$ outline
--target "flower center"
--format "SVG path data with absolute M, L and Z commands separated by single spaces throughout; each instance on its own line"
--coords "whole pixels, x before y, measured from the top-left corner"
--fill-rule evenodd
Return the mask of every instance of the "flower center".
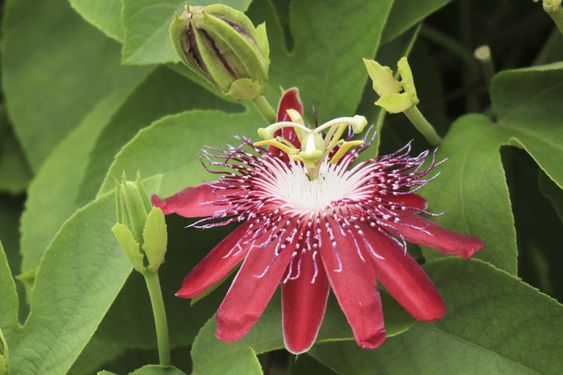
M 298 211 L 301 213 L 308 213 L 323 212 L 328 210 L 337 206 L 339 202 L 346 198 L 358 198 L 365 195 L 357 191 L 361 178 L 357 175 L 343 171 L 335 165 L 325 161 L 320 165 L 319 174 L 319 178 L 312 180 L 309 179 L 306 167 L 299 163 L 291 162 L 287 169 L 276 171 L 276 177 L 268 191 L 276 198 L 283 202 L 282 207 L 286 209 Z
M 265 128 L 258 129 L 258 134 L 263 140 L 255 143 L 255 146 L 274 146 L 287 154 L 292 161 L 301 161 L 306 168 L 307 174 L 310 180 L 316 180 L 319 176 L 320 168 L 325 159 L 333 150 L 337 150 L 332 157 L 329 162 L 334 165 L 352 148 L 363 144 L 363 140 L 345 140 L 341 139 L 346 129 L 350 128 L 355 135 L 361 133 L 368 123 L 364 116 L 344 117 L 334 119 L 314 129 L 305 126 L 301 114 L 291 109 L 286 111 L 292 121 L 277 122 Z M 288 140 L 282 137 L 276 137 L 275 132 L 284 128 L 289 128 L 293 129 L 300 143 L 299 149 Z

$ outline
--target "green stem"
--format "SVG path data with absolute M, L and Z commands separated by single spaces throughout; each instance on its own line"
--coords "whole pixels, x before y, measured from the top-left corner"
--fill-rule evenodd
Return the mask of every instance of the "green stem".
M 543 8 L 546 12 L 552 19 L 558 28 L 561 33 L 563 34 L 563 9 L 560 5 L 559 7 L 555 9 L 551 9 L 546 7 Z
M 435 146 L 439 145 L 441 142 L 441 137 L 438 135 L 433 127 L 426 119 L 416 106 L 412 106 L 412 107 L 405 111 L 404 113 L 407 117 L 413 124 L 418 131 L 426 138 L 429 143 Z
M 155 324 L 159 357 L 159 361 L 161 365 L 171 365 L 170 354 L 170 349 L 166 314 L 158 273 L 147 271 L 149 272 L 143 273 L 149 294 L 151 302 Z
M 488 87 L 490 87 L 490 84 L 495 71 L 494 66 L 492 59 L 490 47 L 486 45 L 484 45 L 477 48 L 474 53 L 475 58 L 479 61 L 483 75 L 483 77 Z
M 262 95 L 252 100 L 252 102 L 257 111 L 261 114 L 268 124 L 273 124 L 276 120 L 276 113 L 272 107 L 263 95 Z

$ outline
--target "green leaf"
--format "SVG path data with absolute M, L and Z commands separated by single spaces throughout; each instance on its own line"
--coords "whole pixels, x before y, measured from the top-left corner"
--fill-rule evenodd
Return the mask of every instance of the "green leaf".
M 272 83 L 285 87 L 298 86 L 306 107 L 315 105 L 321 120 L 353 114 L 360 100 L 367 78 L 367 74 L 362 62 L 362 57 L 373 57 L 377 50 L 385 22 L 393 1 L 348 0 L 350 1 L 328 0 L 326 1 L 295 1 L 290 4 L 290 29 L 295 42 L 294 49 L 290 55 L 280 56 L 272 55 L 271 75 Z
M 127 100 L 104 128 L 96 141 L 90 154 L 87 166 L 77 199 L 77 204 L 82 206 L 94 198 L 114 157 L 123 146 L 132 139 L 137 132 L 148 125 L 166 115 L 177 113 L 190 109 L 201 108 L 212 108 L 233 111 L 242 108 L 235 104 L 225 102 L 195 84 L 166 68 L 159 68 L 152 72 Z
M 42 255 L 57 231 L 66 219 L 72 215 L 79 207 L 75 202 L 78 191 L 79 183 L 82 179 L 88 159 L 88 155 L 101 131 L 124 101 L 129 91 L 118 91 L 102 99 L 71 133 L 56 148 L 46 161 L 29 187 L 26 208 L 21 220 L 21 251 L 23 258 L 22 271 L 28 270 L 38 265 Z M 50 220 L 44 220 L 47 214 Z
M 3 86 L 7 101 L 7 110 L 23 148 L 34 171 L 38 171 L 39 167 L 51 151 L 100 99 L 135 80 L 146 72 L 147 68 L 119 67 L 119 46 L 83 21 L 70 7 L 66 0 L 9 0 L 5 6 L 2 62 L 3 74 Z M 33 22 L 30 26 L 30 16 Z
M 563 62 L 539 67 L 505 71 L 496 75 L 493 79 L 491 89 L 493 108 L 499 118 L 498 126 L 506 131 L 510 136 L 511 143 L 525 149 L 551 179 L 557 183 L 559 187 L 563 188 L 563 135 L 563 129 L 560 124 L 563 117 L 563 107 L 560 100 L 563 95 Z
M 34 284 L 31 301 L 31 312 L 23 328 L 11 343 L 10 367 L 20 374 L 57 374 L 66 373 L 89 341 L 115 298 L 125 282 L 131 270 L 131 264 L 113 237 L 111 228 L 115 222 L 115 205 L 114 196 L 111 192 L 79 210 L 65 223 L 45 253 Z M 158 181 L 151 180 L 146 188 L 154 191 Z
M 450 2 L 452 0 L 429 0 L 421 1 L 399 0 L 394 0 L 392 9 L 386 23 L 384 33 L 382 38 L 383 42 L 390 41 L 416 24 L 420 22 L 425 18 Z
M 183 0 L 124 0 L 123 21 L 125 32 L 125 37 L 122 52 L 122 61 L 126 64 L 160 64 L 180 61 L 176 54 L 169 39 L 168 29 L 174 13 L 180 13 L 187 1 Z M 202 0 L 197 2 L 197 5 L 207 5 L 217 3 L 225 4 L 242 11 L 246 10 L 251 0 Z
M 12 349 L 10 364 L 20 374 L 58 374 L 66 372 L 85 346 L 125 281 L 131 270 L 130 262 L 114 239 L 110 230 L 115 221 L 115 204 L 113 194 L 108 194 L 77 212 L 63 227 L 45 254 L 38 273 L 32 295 L 31 314 Z
M 232 137 L 236 134 L 241 134 L 253 136 L 255 131 L 263 121 L 253 112 L 247 112 L 236 114 L 229 114 L 217 111 L 194 110 L 166 117 L 154 123 L 149 127 L 141 131 L 117 156 L 108 173 L 100 191 L 102 193 L 109 191 L 113 188 L 113 178 L 119 176 L 124 172 L 131 175 L 140 170 L 147 176 L 164 173 L 163 183 L 160 191 L 163 196 L 170 195 L 189 185 L 198 184 L 211 178 L 200 163 L 199 157 L 201 149 L 205 146 L 224 146 L 228 143 L 240 143 Z
M 11 338 L 12 332 L 18 328 L 18 298 L 16 290 L 16 286 L 6 257 L 2 243 L 0 241 L 0 299 L 2 306 L 0 310 L 0 328 L 3 332 L 7 341 L 11 343 Z
M 485 243 L 486 248 L 477 253 L 476 257 L 486 260 L 514 275 L 517 269 L 517 257 L 516 236 L 511 206 L 499 149 L 502 144 L 507 144 L 508 139 L 503 131 L 493 126 L 488 118 L 478 115 L 469 115 L 461 118 L 453 124 L 439 149 L 437 160 L 448 159 L 439 169 L 441 175 L 422 190 L 422 195 L 428 199 L 430 212 L 447 211 L 434 220 L 449 229 L 477 236 Z M 431 258 L 442 256 L 437 252 L 430 250 L 424 252 L 425 256 Z
M 131 375 L 185 375 L 184 372 L 172 366 L 154 365 L 146 365 L 141 368 L 134 371 L 129 374 Z M 239 373 L 243 374 L 244 372 Z
M 229 365 L 250 363 L 256 355 L 274 350 L 283 348 L 282 322 L 280 296 L 276 294 L 258 322 L 242 340 L 234 343 L 225 343 L 218 340 L 214 337 L 215 327 L 215 319 L 211 319 L 200 331 L 192 347 L 192 357 L 194 374 L 221 374 Z M 329 299 L 328 305 L 316 344 L 335 341 L 353 341 L 352 335 L 347 322 L 336 303 L 333 299 Z M 386 330 L 389 338 L 407 330 L 414 320 L 393 300 L 386 294 L 382 294 Z M 262 372 L 251 372 L 258 374 Z
M 122 0 L 98 0 L 94 1 L 88 0 L 69 0 L 72 7 L 87 21 L 96 27 L 110 37 L 118 41 L 122 41 L 124 37 L 124 32 L 121 22 Z
M 468 262 L 460 259 L 446 259 L 428 263 L 426 269 L 443 296 L 448 307 L 448 315 L 436 324 L 418 323 L 405 334 L 390 339 L 376 351 L 364 351 L 347 342 L 323 345 L 313 348 L 310 354 L 340 374 L 441 374 L 557 374 L 563 366 L 563 358 L 560 354 L 563 343 L 563 306 L 520 280 L 483 262 L 477 261 Z

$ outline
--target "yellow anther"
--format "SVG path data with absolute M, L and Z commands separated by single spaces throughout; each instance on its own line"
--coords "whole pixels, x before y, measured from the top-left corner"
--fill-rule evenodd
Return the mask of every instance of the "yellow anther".
M 254 145 L 258 147 L 265 146 L 271 146 L 275 147 L 279 149 L 290 156 L 298 153 L 299 149 L 292 147 L 289 146 L 281 142 L 276 139 L 269 139 L 260 141 L 254 143 Z
M 329 162 L 332 164 L 336 164 L 351 148 L 362 145 L 364 141 L 362 140 L 358 140 L 354 141 L 347 141 L 343 142 L 339 149 L 331 159 Z

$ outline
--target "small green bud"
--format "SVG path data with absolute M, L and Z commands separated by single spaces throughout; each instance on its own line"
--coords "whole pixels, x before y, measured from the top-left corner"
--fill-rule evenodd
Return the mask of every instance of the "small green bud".
M 411 69 L 406 58 L 402 57 L 398 62 L 398 73 L 401 78 L 400 80 L 394 79 L 393 72 L 388 66 L 383 66 L 373 60 L 364 59 L 364 61 L 368 74 L 372 80 L 374 91 L 381 97 L 374 103 L 390 113 L 399 113 L 405 111 L 419 103 Z
M 4 337 L 1 328 L 0 331 L 0 375 L 4 375 L 8 373 L 8 347 Z
M 152 207 L 147 193 L 139 176 L 135 182 L 127 181 L 124 176 L 117 184 L 116 189 L 117 223 L 112 227 L 112 232 L 134 267 L 139 272 L 156 272 L 164 261 L 167 245 L 167 230 L 163 212 L 160 208 Z
M 255 27 L 247 16 L 243 13 L 225 5 L 216 4 L 207 6 L 186 6 L 184 12 L 179 16 L 175 16 L 170 26 L 170 36 L 176 51 L 184 63 L 195 72 L 214 86 L 224 94 L 238 100 L 254 99 L 263 93 L 265 83 L 268 79 L 269 59 L 269 47 L 264 23 Z

